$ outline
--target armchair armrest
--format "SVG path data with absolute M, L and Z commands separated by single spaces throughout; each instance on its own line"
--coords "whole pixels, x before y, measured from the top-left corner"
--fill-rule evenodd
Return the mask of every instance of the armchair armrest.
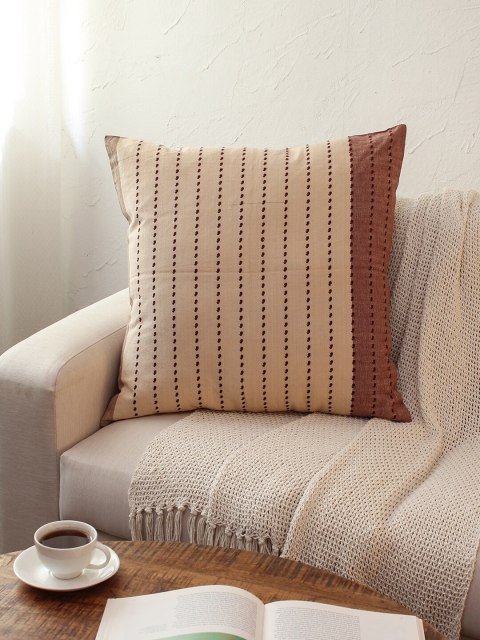
M 0 554 L 32 545 L 34 531 L 44 523 L 59 518 L 59 458 L 62 453 L 97 430 L 105 408 L 116 390 L 120 356 L 130 308 L 128 290 L 124 290 L 77 312 L 48 327 L 16 345 L 0 356 Z

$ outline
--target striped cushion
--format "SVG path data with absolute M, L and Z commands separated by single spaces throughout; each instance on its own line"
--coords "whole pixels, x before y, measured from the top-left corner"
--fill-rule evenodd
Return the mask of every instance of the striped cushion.
M 125 138 L 107 137 L 106 142 L 121 207 L 130 224 L 128 235 L 132 308 L 122 356 L 119 394 L 112 400 L 105 415 L 105 422 L 149 414 L 205 408 L 229 411 L 317 411 L 346 415 L 383 417 L 399 421 L 411 420 L 396 387 L 396 368 L 390 359 L 389 286 L 387 277 L 397 185 L 403 157 L 406 127 L 401 125 L 383 132 L 281 150 L 245 148 L 173 148 Z

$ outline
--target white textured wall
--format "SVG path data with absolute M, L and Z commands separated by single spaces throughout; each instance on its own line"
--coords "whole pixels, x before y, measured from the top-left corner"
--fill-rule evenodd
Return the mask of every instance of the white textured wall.
M 63 150 L 61 190 L 63 254 L 63 310 L 69 313 L 127 285 L 125 238 L 127 224 L 119 210 L 103 143 L 104 134 L 138 137 L 171 145 L 253 145 L 286 146 L 384 129 L 396 123 L 407 123 L 407 144 L 399 194 L 409 196 L 450 187 L 480 189 L 480 7 L 477 0 L 84 0 L 62 0 Z

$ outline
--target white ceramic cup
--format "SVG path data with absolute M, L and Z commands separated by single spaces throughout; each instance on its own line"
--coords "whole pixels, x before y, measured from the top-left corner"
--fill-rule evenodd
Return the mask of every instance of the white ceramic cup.
M 109 548 L 97 540 L 97 531 L 90 525 L 81 521 L 66 520 L 52 522 L 44 525 L 35 532 L 34 539 L 36 550 L 41 563 L 58 579 L 71 579 L 80 575 L 85 568 L 98 570 L 104 568 L 110 560 L 111 554 Z M 88 543 L 72 548 L 54 548 L 41 543 L 43 539 L 51 537 L 57 531 L 64 531 L 71 530 L 81 531 L 88 539 Z M 94 553 L 98 547 L 105 555 L 105 561 L 100 564 L 91 564 Z

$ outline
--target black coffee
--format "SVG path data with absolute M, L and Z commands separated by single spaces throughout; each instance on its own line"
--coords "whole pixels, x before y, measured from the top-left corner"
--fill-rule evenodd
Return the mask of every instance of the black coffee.
M 67 549 L 80 547 L 90 542 L 91 538 L 83 531 L 74 529 L 60 529 L 49 533 L 40 539 L 40 543 L 44 546 L 59 549 Z

